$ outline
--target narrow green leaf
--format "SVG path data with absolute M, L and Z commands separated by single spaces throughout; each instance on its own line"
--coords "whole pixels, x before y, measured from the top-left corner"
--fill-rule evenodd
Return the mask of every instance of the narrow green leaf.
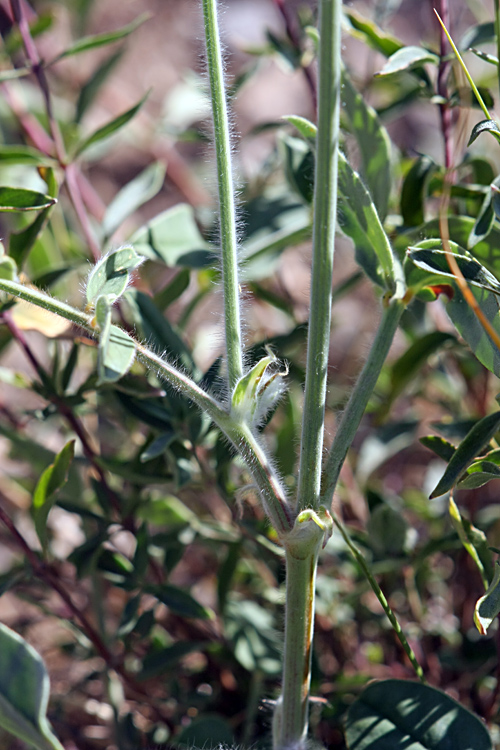
M 388 58 L 404 46 L 402 42 L 384 31 L 371 20 L 363 16 L 358 12 L 344 6 L 344 15 L 350 27 L 348 29 L 350 34 L 355 37 L 360 39 L 374 49 Z
M 34 221 L 24 229 L 19 232 L 11 234 L 9 240 L 9 251 L 10 255 L 16 262 L 19 268 L 22 268 L 27 259 L 29 254 L 38 238 L 46 227 L 53 206 L 49 206 L 38 214 Z
M 163 185 L 166 168 L 161 162 L 155 162 L 142 171 L 139 175 L 123 187 L 108 206 L 101 225 L 105 238 L 110 238 L 126 219 L 130 217 L 135 211 L 152 198 L 160 191 Z
M 137 113 L 143 105 L 148 95 L 147 93 L 137 104 L 121 114 L 80 142 L 76 147 L 74 155 L 76 157 L 80 155 L 92 145 L 111 136 L 125 126 Z
M 431 435 L 420 438 L 419 442 L 426 447 L 433 451 L 438 456 L 447 462 L 450 461 L 456 450 L 455 446 L 443 438 Z
M 483 486 L 492 480 L 500 478 L 500 467 L 496 464 L 488 460 L 484 459 L 472 463 L 468 468 L 465 475 L 460 480 L 458 486 L 461 489 L 474 489 Z
M 493 208 L 493 196 L 491 190 L 485 197 L 467 242 L 467 249 L 470 250 L 479 242 L 487 237 L 493 226 L 495 218 L 495 212 Z
M 473 47 L 487 43 L 494 42 L 496 37 L 495 27 L 493 22 L 487 22 L 469 27 L 460 40 L 458 46 L 460 50 L 466 51 Z
M 163 311 L 171 304 L 179 298 L 188 287 L 190 282 L 191 274 L 190 270 L 187 267 L 179 271 L 175 276 L 165 287 L 155 294 L 153 302 L 158 310 Z
M 275 404 L 283 392 L 283 379 L 288 374 L 288 370 L 280 372 L 277 366 L 278 361 L 274 354 L 268 348 L 268 354 L 258 362 L 237 383 L 232 394 L 231 407 L 231 412 L 237 420 L 253 426 L 259 425 Z
M 391 187 L 391 146 L 390 139 L 386 130 L 381 123 L 375 110 L 367 104 L 363 96 L 356 91 L 344 70 L 342 78 L 341 97 L 343 108 L 349 119 L 353 133 L 358 144 L 362 161 L 361 174 L 374 202 L 381 221 L 386 218 Z
M 475 424 L 461 443 L 453 455 L 447 467 L 443 476 L 436 487 L 432 492 L 430 496 L 431 499 L 444 494 L 454 486 L 467 468 L 473 461 L 490 442 L 500 428 L 500 412 L 497 412 L 482 419 Z
M 12 145 L 0 144 L 0 166 L 15 165 L 42 166 L 56 166 L 56 161 L 49 156 L 34 148 L 28 146 L 18 145 Z
M 81 87 L 76 105 L 75 122 L 80 123 L 84 115 L 95 99 L 102 86 L 120 61 L 123 55 L 124 49 L 122 48 L 110 56 L 100 64 L 91 76 Z
M 0 623 L 0 726 L 7 731 L 38 750 L 65 750 L 51 731 L 46 715 L 49 695 L 49 679 L 42 659 L 32 647 L 17 634 Z
M 478 123 L 473 127 L 467 146 L 469 147 L 478 138 L 481 133 L 486 132 L 490 132 L 495 137 L 497 141 L 500 141 L 500 128 L 496 121 L 491 119 L 487 119 Z
M 284 167 L 285 175 L 290 186 L 308 205 L 312 202 L 314 186 L 314 164 L 315 160 L 314 153 L 310 145 L 303 140 L 291 136 L 287 133 L 280 133 L 278 142 Z
M 78 40 L 48 63 L 48 65 L 52 65 L 62 59 L 118 41 L 128 36 L 151 17 L 149 13 L 144 13 L 129 24 L 117 30 L 110 32 L 84 37 Z
M 317 129 L 316 125 L 311 122 L 306 118 L 294 115 L 287 115 L 281 117 L 295 127 L 302 137 L 309 142 L 314 144 L 316 139 Z
M 148 680 L 157 677 L 174 668 L 179 662 L 184 657 L 191 653 L 201 651 L 205 645 L 203 642 L 193 641 L 182 641 L 167 647 L 161 650 L 154 650 L 146 654 L 142 660 L 142 666 L 141 671 L 135 676 L 139 681 Z
M 56 199 L 50 196 L 28 189 L 2 186 L 0 189 L 0 212 L 15 212 L 38 211 L 49 207 L 57 203 Z
M 136 232 L 130 240 L 139 253 L 152 260 L 161 261 L 167 265 L 194 268 L 206 267 L 213 262 L 214 252 L 203 238 L 196 223 L 192 207 L 181 203 L 159 214 Z
M 74 451 L 75 441 L 71 439 L 56 456 L 54 462 L 44 471 L 35 488 L 33 496 L 33 517 L 36 531 L 43 549 L 46 549 L 48 539 L 46 522 L 50 511 L 56 501 L 56 494 L 67 482 L 69 469 L 74 457 Z
M 432 284 L 434 279 L 442 277 L 454 280 L 455 276 L 451 270 L 447 258 L 447 254 L 442 248 L 441 240 L 432 239 L 424 241 L 415 247 L 409 247 L 407 257 L 420 269 L 428 274 L 428 284 Z M 460 271 L 468 284 L 490 291 L 496 294 L 500 294 L 500 282 L 476 259 L 454 243 L 450 241 L 450 246 Z M 418 289 L 417 280 L 419 276 L 410 272 L 407 277 L 408 285 Z M 420 287 L 425 283 L 425 275 L 420 275 Z
M 498 563 L 495 566 L 494 576 L 492 581 L 485 594 L 477 601 L 474 612 L 474 621 L 479 631 L 482 635 L 486 634 L 489 627 L 500 612 L 500 567 Z
M 28 67 L 24 67 L 0 71 L 0 83 L 11 80 L 22 78 L 31 74 L 33 69 L 29 66 Z
M 184 617 L 202 619 L 212 619 L 213 615 L 212 611 L 201 605 L 185 590 L 169 584 L 163 584 L 159 585 L 147 585 L 144 592 L 151 594 L 157 598 L 175 613 Z
M 136 347 L 134 342 L 130 336 L 116 325 L 111 325 L 101 335 L 99 341 L 98 372 L 99 376 L 98 385 L 115 382 L 126 374 L 134 362 Z
M 433 159 L 423 154 L 417 158 L 405 177 L 402 188 L 400 204 L 402 216 L 405 226 L 418 226 L 424 222 L 424 212 L 426 193 L 426 186 L 432 174 L 438 168 Z
M 475 312 L 457 288 L 453 297 L 447 302 L 446 309 L 447 313 L 460 334 L 464 339 L 480 362 L 498 377 L 500 377 L 500 352 L 496 344 L 490 337 L 477 317 Z M 498 295 L 484 288 L 479 288 L 472 285 L 470 290 L 474 297 L 479 308 L 492 327 L 498 337 L 500 337 L 500 301 Z
M 488 551 L 486 536 L 483 532 L 473 526 L 471 522 L 463 517 L 450 492 L 449 503 L 449 511 L 450 519 L 462 544 L 475 563 L 479 571 L 486 589 L 488 582 L 485 570 L 477 548 L 482 549 L 483 553 Z
M 349 708 L 346 724 L 346 737 L 349 748 L 357 750 L 386 750 L 406 747 L 417 750 L 493 750 L 492 741 L 485 726 L 481 720 L 446 694 L 430 686 L 404 680 L 389 679 L 370 684 Z
M 497 56 L 490 54 L 474 48 L 471 48 L 470 51 L 474 53 L 478 57 L 482 60 L 491 64 L 498 66 L 499 60 Z
M 339 153 L 339 177 L 338 188 L 339 192 L 338 209 L 339 224 L 345 234 L 351 238 L 355 247 L 357 261 L 370 278 L 377 284 L 387 289 L 393 288 L 401 282 L 402 272 L 397 259 L 393 254 L 391 244 L 384 230 L 374 204 L 360 177 L 352 168 L 343 155 Z
M 406 70 L 411 70 L 416 67 L 420 67 L 425 63 L 439 64 L 439 56 L 424 48 L 415 46 L 408 46 L 400 49 L 391 55 L 381 70 L 375 74 L 378 77 L 388 76 Z

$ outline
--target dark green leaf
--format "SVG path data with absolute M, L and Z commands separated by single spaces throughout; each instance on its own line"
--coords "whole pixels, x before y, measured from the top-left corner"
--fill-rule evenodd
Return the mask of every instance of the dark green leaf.
M 140 254 L 152 260 L 162 261 L 169 266 L 182 266 L 192 268 L 205 267 L 213 263 L 214 253 L 201 235 L 196 223 L 192 207 L 187 204 L 179 204 L 160 214 L 138 230 L 131 238 L 131 242 Z
M 493 22 L 487 22 L 469 27 L 460 40 L 458 44 L 458 48 L 465 51 L 473 47 L 487 43 L 494 42 L 496 37 L 495 27 Z
M 407 523 L 402 514 L 390 506 L 385 503 L 380 503 L 374 509 L 370 515 L 367 524 L 367 531 L 370 545 L 378 554 L 388 556 L 395 556 L 403 554 L 405 550 L 407 542 L 409 528 Z
M 424 222 L 424 212 L 426 193 L 426 186 L 429 179 L 433 172 L 437 169 L 437 164 L 429 157 L 424 155 L 418 157 L 410 169 L 405 178 L 403 183 L 401 195 L 401 212 L 405 226 L 418 226 Z
M 268 29 L 266 36 L 272 51 L 276 53 L 293 69 L 299 68 L 301 65 L 301 51 L 290 41 L 288 37 L 279 37 L 269 30 Z
M 342 79 L 341 97 L 344 111 L 349 118 L 353 134 L 357 140 L 362 161 L 361 174 L 370 193 L 380 218 L 382 222 L 386 217 L 389 197 L 391 189 L 391 145 L 387 131 L 382 125 L 376 112 L 354 88 L 350 80 L 344 72 Z
M 475 607 L 474 618 L 475 623 L 480 633 L 485 635 L 488 628 L 500 612 L 500 567 L 497 562 L 495 566 L 495 570 L 493 579 L 485 594 L 478 600 Z
M 495 212 L 493 209 L 493 196 L 490 191 L 485 197 L 479 213 L 474 224 L 474 226 L 469 236 L 467 244 L 467 249 L 472 250 L 476 244 L 488 236 L 493 226 L 495 218 Z
M 453 297 L 446 305 L 446 311 L 460 334 L 465 340 L 479 361 L 499 378 L 500 376 L 500 352 L 497 344 L 490 337 L 479 320 L 475 312 L 457 288 Z M 500 337 L 500 315 L 499 298 L 497 294 L 492 292 L 487 289 L 471 286 L 470 290 L 480 310 L 495 332 L 497 337 Z
M 0 166 L 20 165 L 37 166 L 56 166 L 55 160 L 38 150 L 29 146 L 17 145 L 12 145 L 0 144 Z
M 500 141 L 500 128 L 497 123 L 493 120 L 486 119 L 480 122 L 475 125 L 472 130 L 467 146 L 470 146 L 478 137 L 481 133 L 486 132 L 491 132 L 495 137 L 497 141 Z
M 175 737 L 174 745 L 182 750 L 190 750 L 193 748 L 204 748 L 204 750 L 215 750 L 222 747 L 234 747 L 234 734 L 229 723 L 218 715 L 206 715 L 200 716 L 194 720 Z
M 400 49 L 391 55 L 383 67 L 376 75 L 379 77 L 391 75 L 405 70 L 409 70 L 421 66 L 425 63 L 432 63 L 436 65 L 439 63 L 439 56 L 424 48 L 415 46 L 408 46 Z
M 183 268 L 175 276 L 165 287 L 155 294 L 153 300 L 155 305 L 158 310 L 163 312 L 166 308 L 180 297 L 189 285 L 191 274 L 189 268 Z
M 172 359 L 182 362 L 183 366 L 191 372 L 195 371 L 195 366 L 190 352 L 179 334 L 165 316 L 158 311 L 151 297 L 132 287 L 126 293 L 124 298 L 129 306 L 131 311 L 134 324 L 137 328 L 142 338 L 150 342 Z
M 37 484 L 33 496 L 33 513 L 35 528 L 43 548 L 45 549 L 47 544 L 47 529 L 46 524 L 48 515 L 56 500 L 56 493 L 66 484 L 69 469 L 74 457 L 74 451 L 75 441 L 71 439 L 56 456 L 54 462 L 44 471 Z
M 414 247 L 408 248 L 408 258 L 420 269 L 428 274 L 428 285 L 432 284 L 434 279 L 441 277 L 455 280 L 455 276 L 448 263 L 447 254 L 442 248 L 441 240 L 430 239 L 425 241 Z M 450 248 L 461 272 L 466 281 L 470 284 L 500 295 L 500 282 L 479 261 L 450 241 Z M 415 285 L 415 289 L 425 284 L 425 275 L 420 275 L 419 284 L 415 283 L 419 275 L 412 275 L 411 271 L 407 278 L 409 286 Z
M 117 30 L 110 32 L 84 37 L 78 40 L 48 63 L 49 66 L 64 58 L 71 56 L 115 42 L 124 38 L 129 35 L 150 18 L 150 13 L 144 13 L 131 23 Z
M 314 154 L 311 147 L 304 140 L 292 137 L 286 133 L 280 133 L 279 146 L 282 153 L 282 159 L 287 180 L 292 189 L 309 204 L 312 202 L 314 186 Z
M 98 372 L 99 374 L 98 385 L 115 382 L 125 375 L 132 365 L 135 358 L 136 345 L 130 336 L 116 325 L 110 325 L 106 331 L 101 333 L 99 340 Z
M 57 203 L 56 199 L 50 196 L 28 189 L 2 186 L 0 189 L 0 212 L 17 212 L 36 211 L 47 208 Z
M 350 25 L 349 32 L 353 36 L 360 39 L 371 47 L 385 56 L 389 57 L 403 47 L 403 43 L 377 26 L 372 20 L 363 16 L 358 12 L 344 6 L 344 16 Z
M 160 191 L 163 185 L 166 169 L 164 165 L 159 162 L 155 162 L 144 170 L 135 178 L 123 187 L 108 206 L 101 225 L 103 233 L 106 238 L 111 237 L 124 221 L 132 215 L 135 211 L 152 198 Z
M 83 84 L 80 90 L 76 106 L 75 121 L 79 123 L 90 106 L 103 85 L 122 58 L 124 50 L 120 49 L 100 64 L 85 84 Z
M 427 436 L 420 438 L 420 443 L 434 452 L 438 456 L 447 462 L 449 462 L 454 454 L 456 449 L 452 444 L 443 438 L 436 436 Z
M 485 459 L 484 460 L 476 461 L 469 466 L 465 474 L 460 480 L 458 486 L 461 489 L 474 489 L 483 486 L 491 480 L 500 478 L 500 467 L 494 463 Z
M 474 425 L 465 438 L 460 444 L 450 460 L 443 476 L 436 487 L 429 497 L 434 498 L 444 494 L 452 488 L 467 468 L 473 461 L 488 445 L 500 428 L 500 412 L 497 412 L 482 419 Z
M 112 120 L 104 126 L 98 129 L 93 133 L 81 141 L 76 147 L 74 157 L 79 156 L 92 145 L 111 136 L 125 126 L 138 112 L 146 100 L 148 94 L 146 94 L 138 103 L 131 108 Z
M 386 750 L 407 747 L 414 750 L 493 750 L 492 743 L 485 726 L 479 719 L 446 694 L 432 687 L 415 682 L 391 679 L 370 684 L 349 709 L 346 724 L 346 738 L 350 750 Z
M 46 715 L 49 693 L 49 679 L 42 659 L 33 648 L 16 633 L 0 623 L 0 673 L 2 677 L 0 685 L 0 726 L 29 745 L 41 750 L 65 750 L 51 731 Z
M 402 272 L 397 259 L 393 254 L 390 242 L 383 228 L 375 206 L 361 179 L 349 164 L 343 155 L 339 153 L 339 180 L 338 184 L 339 196 L 338 206 L 339 216 L 339 223 L 344 233 L 352 239 L 355 247 L 357 261 L 370 278 L 377 284 L 387 289 L 394 289 L 401 281 Z
M 47 223 L 53 206 L 49 207 L 40 212 L 33 222 L 20 232 L 11 234 L 9 240 L 9 254 L 17 263 L 18 267 L 22 268 L 28 256 L 36 241 L 43 231 Z
M 142 661 L 142 668 L 135 678 L 141 681 L 152 679 L 172 670 L 182 658 L 191 653 L 201 651 L 205 645 L 203 642 L 191 641 L 185 641 L 176 643 L 161 650 L 153 650 L 146 654 Z
M 175 586 L 167 584 L 159 585 L 147 585 L 145 588 L 146 593 L 152 594 L 170 609 L 177 614 L 183 617 L 209 619 L 213 618 L 213 613 L 208 609 L 201 605 L 186 591 Z

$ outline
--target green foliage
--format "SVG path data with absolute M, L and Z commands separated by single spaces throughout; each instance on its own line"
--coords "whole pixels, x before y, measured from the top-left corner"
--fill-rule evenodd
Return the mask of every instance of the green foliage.
M 268 85 L 268 57 L 307 83 L 301 115 L 268 116 L 261 102 L 243 129 L 239 185 L 239 269 L 218 261 L 225 236 L 204 183 L 207 139 L 197 109 L 206 92 L 180 86 L 179 101 L 166 94 L 160 122 L 140 100 L 96 130 L 86 128 L 109 85 L 119 89 L 132 32 L 146 20 L 144 15 L 119 29 L 86 36 L 93 4 L 85 0 L 60 9 L 80 35 L 47 62 L 33 59 L 38 34 L 53 34 L 51 16 L 30 16 L 31 46 L 15 25 L 6 34 L 0 76 L 6 95 L 0 114 L 0 200 L 5 248 L 0 256 L 0 434 L 5 455 L 0 522 L 6 553 L 0 577 L 0 613 L 4 600 L 19 632 L 51 617 L 47 644 L 64 686 L 56 691 L 48 713 L 62 741 L 118 747 L 269 747 L 270 707 L 276 699 L 274 746 L 282 750 L 282 709 L 303 732 L 308 710 L 301 701 L 311 665 L 311 738 L 332 750 L 414 747 L 492 749 L 487 727 L 497 721 L 494 623 L 499 611 L 497 481 L 500 477 L 499 414 L 495 398 L 500 367 L 500 242 L 496 148 L 500 131 L 489 117 L 472 127 L 469 153 L 450 175 L 438 152 L 453 141 L 445 115 L 474 98 L 459 88 L 449 59 L 424 46 L 407 46 L 389 31 L 397 3 L 378 8 L 373 20 L 344 6 L 344 31 L 354 38 L 339 79 L 342 128 L 338 168 L 338 244 L 333 283 L 316 251 L 332 228 L 333 195 L 328 195 L 325 225 L 315 229 L 313 288 L 326 290 L 325 305 L 315 295 L 306 311 L 304 261 L 314 219 L 329 186 L 314 184 L 325 142 L 325 121 L 315 123 L 316 55 L 321 73 L 332 28 L 318 33 L 310 10 L 283 7 L 283 29 L 267 33 L 264 47 L 249 49 L 259 63 L 238 71 L 227 89 L 243 98 Z M 33 747 L 61 749 L 46 719 L 49 680 L 39 657 L 20 637 L 0 625 L 0 726 Z M 215 289 L 232 270 L 246 323 L 243 372 L 231 381 L 224 358 L 208 341 L 221 307 Z M 303 483 L 323 469 L 322 492 L 336 491 L 332 539 L 330 509 L 301 506 L 297 468 L 304 446 L 301 435 L 310 422 L 322 432 L 326 404 L 326 437 L 338 423 L 329 458 L 321 446 L 309 465 L 299 467 Z M 410 106 L 417 99 L 424 114 L 435 107 L 442 126 L 430 155 Z M 302 387 L 310 373 L 328 376 L 326 398 L 303 414 Z M 355 54 L 361 42 L 386 58 L 377 75 L 360 77 Z M 462 51 L 497 40 L 493 22 L 469 28 L 457 46 Z M 487 71 L 474 91 L 484 107 L 496 55 L 475 49 L 476 63 Z M 75 85 L 65 67 L 107 45 L 112 45 Z M 333 308 L 332 345 L 321 345 L 308 331 Z M 316 641 L 311 649 L 312 595 L 317 553 L 319 560 Z M 142 122 L 114 153 L 115 134 L 130 134 L 139 110 Z M 227 345 L 238 305 L 223 314 Z M 465 295 L 448 260 L 450 250 L 470 293 Z M 333 73 L 328 69 L 327 104 L 333 109 Z M 397 672 L 408 679 L 365 683 Z M 223 193 L 221 206 L 234 219 L 234 208 Z M 470 636 L 473 610 L 481 641 Z M 430 678 L 442 691 L 411 681 Z M 287 637 L 280 635 L 286 598 Z M 15 107 L 20 91 L 28 113 Z M 333 4 L 322 3 L 325 24 Z M 215 138 L 228 135 L 217 120 Z M 368 365 L 356 375 L 368 346 Z M 460 704 L 441 691 L 460 695 Z

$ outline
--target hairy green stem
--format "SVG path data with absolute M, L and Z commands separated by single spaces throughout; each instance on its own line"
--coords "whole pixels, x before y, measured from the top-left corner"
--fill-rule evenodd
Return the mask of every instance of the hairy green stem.
M 286 584 L 285 633 L 282 694 L 276 707 L 273 719 L 273 750 L 302 750 L 305 746 L 307 735 L 310 679 L 314 617 L 315 583 L 318 555 L 325 536 L 326 526 L 313 510 L 305 510 L 298 516 L 293 529 L 283 540 L 286 559 Z
M 137 359 L 153 370 L 172 387 L 191 400 L 217 424 L 244 459 L 260 493 L 263 504 L 272 523 L 279 535 L 289 532 L 292 526 L 292 514 L 288 504 L 286 493 L 276 472 L 258 439 L 248 427 L 233 418 L 228 412 L 225 407 L 199 386 L 187 375 L 138 342 L 135 342 Z M 0 279 L 0 290 L 38 306 L 70 321 L 95 338 L 99 333 L 94 326 L 93 316 L 82 312 L 32 287 L 28 287 L 16 282 Z
M 239 303 L 240 293 L 238 277 L 236 217 L 233 179 L 231 161 L 230 131 L 225 90 L 221 44 L 217 19 L 217 0 L 203 0 L 203 8 L 207 55 L 207 60 L 211 94 L 219 198 L 221 258 L 224 298 L 224 311 L 227 365 L 229 386 L 232 392 L 243 371 L 242 350 L 242 340 Z
M 500 0 L 494 0 L 495 20 L 494 18 L 497 52 L 498 63 L 497 70 L 497 75 L 499 88 L 500 90 Z
M 402 314 L 405 308 L 405 303 L 398 299 L 393 299 L 384 309 L 380 325 L 370 351 L 369 355 L 359 376 L 343 415 L 332 445 L 325 470 L 324 487 L 322 502 L 326 507 L 330 507 L 342 465 L 353 440 L 390 348 Z
M 340 99 L 341 57 L 341 0 L 321 0 L 319 9 L 320 46 L 319 51 L 318 125 L 316 151 L 316 167 L 314 197 L 313 252 L 308 343 L 297 502 L 297 510 L 318 507 L 320 488 L 328 359 L 330 334 L 332 284 L 337 197 L 337 175 Z

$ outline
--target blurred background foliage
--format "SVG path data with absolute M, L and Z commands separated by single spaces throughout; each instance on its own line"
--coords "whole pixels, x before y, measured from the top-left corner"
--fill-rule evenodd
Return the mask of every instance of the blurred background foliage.
M 284 571 L 281 556 L 245 472 L 210 421 L 138 364 L 120 381 L 97 386 L 94 343 L 64 323 L 27 305 L 3 300 L 0 334 L 0 503 L 19 535 L 0 524 L 0 617 L 42 653 L 51 676 L 50 720 L 68 749 L 172 747 L 236 742 L 268 747 L 271 700 L 278 694 Z M 117 321 L 181 364 L 200 381 L 218 390 L 222 350 L 213 173 L 199 3 L 191 0 L 21 2 L 46 72 L 53 110 L 72 168 L 59 164 L 38 80 L 22 73 L 27 59 L 7 1 L 0 1 L 0 184 L 33 190 L 59 199 L 36 213 L 0 213 L 0 230 L 7 252 L 21 264 L 26 280 L 82 307 L 82 285 L 94 256 L 129 240 L 147 259 L 116 311 Z M 480 576 L 452 528 L 444 498 L 428 500 L 445 463 L 418 440 L 431 433 L 457 444 L 476 420 L 494 409 L 498 383 L 456 335 L 439 300 L 427 306 L 417 300 L 410 306 L 341 477 L 335 504 L 394 609 L 430 681 L 492 722 L 498 714 L 498 629 L 481 638 L 473 625 L 473 606 L 483 591 Z M 267 343 L 289 366 L 289 389 L 266 428 L 267 439 L 291 491 L 294 487 L 307 328 L 310 209 L 313 161 L 311 146 L 283 116 L 294 114 L 315 120 L 315 3 L 273 0 L 227 0 L 222 20 L 228 55 L 227 75 L 234 111 L 236 178 L 239 187 L 242 289 L 249 362 L 261 356 Z M 345 4 L 344 148 L 362 170 L 397 248 L 434 233 L 445 165 L 437 85 L 439 33 L 430 2 L 388 1 Z M 370 678 L 413 676 L 385 615 L 345 545 L 335 534 L 320 558 L 311 720 L 313 735 L 331 749 L 343 748 L 342 720 L 346 710 Z M 342 408 L 371 338 L 378 302 L 372 285 L 359 270 L 349 241 L 339 236 L 336 263 L 327 422 L 328 440 L 335 430 L 334 410 Z M 494 215 L 485 235 L 478 224 L 488 187 L 498 173 L 498 156 L 485 136 L 466 152 L 465 140 L 479 116 L 458 73 L 449 79 L 448 95 L 454 127 L 451 151 L 458 175 L 453 198 L 458 232 L 495 245 L 498 229 Z M 500 515 L 495 482 L 460 492 L 460 507 L 494 546 L 500 545 Z M 455 2 L 450 23 L 454 38 L 487 52 L 492 38 L 482 26 L 494 17 L 488 3 Z M 400 72 L 373 76 L 402 45 L 424 45 L 429 53 Z M 467 58 L 476 80 L 496 105 L 498 97 L 493 66 L 471 53 Z M 119 31 L 114 37 L 74 47 L 79 38 Z M 37 517 L 37 492 L 51 508 L 48 519 Z M 365 133 L 379 142 L 376 164 Z M 384 139 L 375 110 L 392 141 Z M 358 91 L 374 109 L 363 108 Z

